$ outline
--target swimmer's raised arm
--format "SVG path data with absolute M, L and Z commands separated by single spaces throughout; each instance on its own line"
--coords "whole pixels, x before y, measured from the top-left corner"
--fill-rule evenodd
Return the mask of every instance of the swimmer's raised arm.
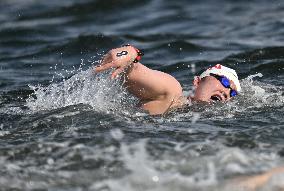
M 115 78 L 121 73 L 125 74 L 126 80 L 125 85 L 129 92 L 133 94 L 140 99 L 141 107 L 146 110 L 151 114 L 161 114 L 165 112 L 171 105 L 174 99 L 176 99 L 182 95 L 182 89 L 180 84 L 175 78 L 168 74 L 155 70 L 153 70 L 145 66 L 138 62 L 134 63 L 133 61 L 137 58 L 137 52 L 135 48 L 131 46 L 122 47 L 110 50 L 104 57 L 102 61 L 101 65 L 95 68 L 95 72 L 99 72 L 104 71 L 110 69 L 114 69 L 111 75 L 111 78 Z

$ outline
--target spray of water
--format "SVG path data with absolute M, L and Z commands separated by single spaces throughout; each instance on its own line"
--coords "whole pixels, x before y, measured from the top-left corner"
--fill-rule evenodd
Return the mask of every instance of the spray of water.
M 95 74 L 91 68 L 85 71 L 81 71 L 73 75 L 73 76 L 58 83 L 53 82 L 49 86 L 45 87 L 39 86 L 30 86 L 31 89 L 34 90 L 34 94 L 27 100 L 26 105 L 31 111 L 35 112 L 43 110 L 48 110 L 60 108 L 72 105 L 85 104 L 90 106 L 97 111 L 108 112 L 112 111 L 116 111 L 124 112 L 123 108 L 125 106 L 129 108 L 134 104 L 135 98 L 129 95 L 121 83 L 121 79 L 115 80 L 111 80 L 108 73 Z

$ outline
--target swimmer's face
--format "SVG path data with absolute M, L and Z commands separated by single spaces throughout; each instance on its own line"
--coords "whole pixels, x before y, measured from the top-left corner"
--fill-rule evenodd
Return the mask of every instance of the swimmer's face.
M 195 93 L 192 99 L 195 101 L 211 102 L 214 101 L 220 101 L 224 102 L 229 100 L 231 98 L 230 95 L 230 89 L 223 86 L 219 80 L 212 76 L 207 76 L 207 77 L 200 79 L 199 77 L 195 77 L 194 82 L 195 89 Z M 236 87 L 235 85 L 231 80 L 230 83 L 232 89 L 236 89 Z

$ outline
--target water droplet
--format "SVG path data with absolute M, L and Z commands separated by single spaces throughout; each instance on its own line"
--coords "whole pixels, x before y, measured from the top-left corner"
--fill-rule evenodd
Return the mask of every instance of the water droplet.
M 158 182 L 159 181 L 159 177 L 157 176 L 153 176 L 152 179 L 154 182 Z
M 47 161 L 48 164 L 50 165 L 54 164 L 54 159 L 50 158 L 48 158 Z

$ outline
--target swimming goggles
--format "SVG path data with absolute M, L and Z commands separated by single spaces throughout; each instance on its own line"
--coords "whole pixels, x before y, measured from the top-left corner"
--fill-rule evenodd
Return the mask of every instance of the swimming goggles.
M 218 81 L 220 81 L 221 84 L 226 88 L 230 89 L 230 96 L 233 97 L 237 96 L 237 94 L 238 94 L 236 90 L 232 89 L 230 85 L 230 80 L 227 78 L 223 76 L 221 76 L 214 74 L 210 73 L 210 77 L 211 76 L 215 77 Z

